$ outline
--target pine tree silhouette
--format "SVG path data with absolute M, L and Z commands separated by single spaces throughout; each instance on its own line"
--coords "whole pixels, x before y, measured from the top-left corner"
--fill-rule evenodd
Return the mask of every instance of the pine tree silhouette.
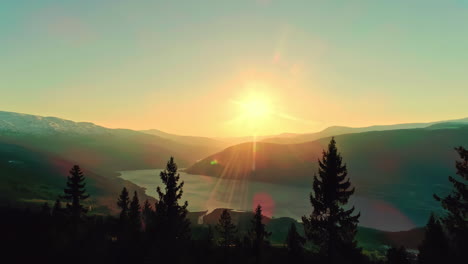
M 446 262 L 449 258 L 448 246 L 448 242 L 445 235 L 442 227 L 439 221 L 435 219 L 435 217 L 432 213 L 426 226 L 425 231 L 425 237 L 421 244 L 419 248 L 418 262 L 422 264 L 431 264 L 442 263 Z
M 465 259 L 465 255 L 468 250 L 468 185 L 466 184 L 468 181 L 468 150 L 460 146 L 461 147 L 455 148 L 462 160 L 456 162 L 457 175 L 461 177 L 461 181 L 449 176 L 449 181 L 452 183 L 454 188 L 451 194 L 443 198 L 442 198 L 437 195 L 433 195 L 436 200 L 441 202 L 442 207 L 447 211 L 447 216 L 441 220 L 448 231 L 451 239 L 452 251 L 451 253 L 453 262 L 461 262 Z
M 269 238 L 272 233 L 267 231 L 264 223 L 263 222 L 262 208 L 260 204 L 256 207 L 253 218 L 251 222 L 252 226 L 249 232 L 252 241 L 253 251 L 256 258 L 257 263 L 260 263 L 261 259 L 262 249 L 269 244 Z
M 183 193 L 183 189 L 184 182 L 179 183 L 180 177 L 177 171 L 177 166 L 172 156 L 167 164 L 166 169 L 159 174 L 165 187 L 163 191 L 158 185 L 157 192 L 159 196 L 159 200 L 156 206 L 155 216 L 154 220 L 156 240 L 163 255 L 168 256 L 174 253 L 178 246 L 190 239 L 190 223 L 187 217 L 187 208 L 188 204 L 186 200 L 182 206 L 178 202 L 181 198 Z
M 130 201 L 129 194 L 126 188 L 124 187 L 122 190 L 117 202 L 118 207 L 121 209 L 120 215 L 119 215 L 121 223 L 127 223 L 128 220 L 129 208 Z
M 303 237 L 297 232 L 296 225 L 295 223 L 292 223 L 288 231 L 288 233 L 286 239 L 286 244 L 290 261 L 293 262 L 299 262 L 302 258 L 303 253 L 304 249 L 304 245 L 306 241 L 304 237 Z
M 153 224 L 154 212 L 148 200 L 146 198 L 142 211 L 142 218 L 144 229 L 147 233 L 148 232 L 153 228 Z
M 220 239 L 219 243 L 222 247 L 227 248 L 233 244 L 235 240 L 235 236 L 237 231 L 235 226 L 232 222 L 232 220 L 229 211 L 226 209 L 224 209 L 216 226 L 216 229 L 219 234 L 220 238 Z
M 411 263 L 408 257 L 408 254 L 405 248 L 403 247 L 395 248 L 397 247 L 393 247 L 387 250 L 387 263 L 390 264 L 409 264 Z
M 141 229 L 141 208 L 139 202 L 138 196 L 136 190 L 130 204 L 129 212 L 128 217 L 129 215 L 129 220 L 130 228 L 133 234 L 137 234 Z
M 334 138 L 332 138 L 328 146 L 328 150 L 323 152 L 322 160 L 319 160 L 319 167 L 318 176 L 314 175 L 313 187 L 314 193 L 310 195 L 310 199 L 313 209 L 313 211 L 310 217 L 303 216 L 302 218 L 307 238 L 320 247 L 320 253 L 326 258 L 328 263 L 340 263 L 339 257 L 345 258 L 345 252 L 354 255 L 357 245 L 355 238 L 357 230 L 357 225 L 360 214 L 353 215 L 354 207 L 346 210 L 344 207 L 348 202 L 350 196 L 354 193 L 355 189 L 351 188 L 351 184 L 347 172 L 346 165 L 342 163 L 342 157 L 338 152 Z
M 70 171 L 70 176 L 68 176 L 66 185 L 68 186 L 64 190 L 65 195 L 61 196 L 61 198 L 67 201 L 67 210 L 71 216 L 74 223 L 78 223 L 82 220 L 84 215 L 87 213 L 87 209 L 83 206 L 82 202 L 90 196 L 85 193 L 85 177 L 83 173 L 78 165 L 74 165 Z

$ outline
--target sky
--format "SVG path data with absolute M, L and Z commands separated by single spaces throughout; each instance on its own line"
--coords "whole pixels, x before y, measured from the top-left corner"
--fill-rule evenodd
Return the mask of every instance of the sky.
M 429 0 L 357 1 L 310 0 L 298 1 L 263 0 L 209 1 L 124 1 L 114 0 L 86 1 L 15 0 L 2 2 L 0 12 L 0 110 L 59 117 L 76 121 L 88 121 L 111 128 L 156 129 L 183 135 L 226 136 L 268 135 L 286 132 L 300 133 L 317 131 L 331 125 L 361 126 L 443 120 L 468 117 L 468 0 L 433 1 Z

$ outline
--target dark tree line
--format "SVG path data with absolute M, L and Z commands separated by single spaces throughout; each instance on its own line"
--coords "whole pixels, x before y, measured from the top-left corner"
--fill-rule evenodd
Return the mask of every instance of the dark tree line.
M 157 187 L 158 199 L 154 205 L 147 200 L 141 204 L 137 193 L 123 188 L 116 202 L 120 211 L 117 217 L 109 215 L 89 215 L 86 204 L 88 197 L 84 174 L 78 166 L 73 166 L 67 179 L 64 194 L 59 196 L 52 208 L 47 202 L 37 211 L 6 208 L 1 225 L 8 242 L 6 256 L 13 256 L 11 263 L 41 262 L 48 263 L 248 263 L 371 263 L 356 242 L 356 233 L 360 215 L 348 203 L 355 190 L 352 186 L 346 168 L 333 137 L 319 162 L 318 174 L 313 177 L 313 191 L 310 196 L 312 211 L 310 215 L 302 218 L 304 226 L 291 225 L 283 246 L 271 245 L 269 239 L 272 234 L 266 227 L 261 205 L 256 206 L 251 219 L 250 227 L 246 233 L 240 232 L 228 209 L 223 210 L 216 226 L 192 226 L 188 218 L 188 202 L 182 202 L 184 182 L 180 180 L 177 166 L 172 156 L 168 162 L 165 170 L 160 173 L 163 186 Z M 447 213 L 439 217 L 432 214 L 426 227 L 425 237 L 419 248 L 418 262 L 423 264 L 430 263 L 463 263 L 463 256 L 467 249 L 467 208 L 468 152 L 461 147 L 456 149 L 462 160 L 456 162 L 457 173 L 462 179 L 449 178 L 454 187 L 452 193 L 445 197 L 435 196 Z M 386 264 L 407 264 L 416 262 L 404 247 L 392 247 L 386 251 Z M 305 237 L 301 236 L 298 228 L 304 228 Z
M 453 184 L 453 189 L 451 193 L 444 197 L 438 195 L 434 195 L 435 199 L 440 202 L 446 213 L 438 219 L 432 214 L 426 226 L 425 237 L 419 249 L 419 263 L 424 264 L 428 264 L 445 262 L 452 263 L 465 263 L 468 250 L 468 156 L 468 150 L 460 146 L 456 150 L 461 159 L 455 162 L 456 171 L 459 179 L 449 176 L 449 181 Z

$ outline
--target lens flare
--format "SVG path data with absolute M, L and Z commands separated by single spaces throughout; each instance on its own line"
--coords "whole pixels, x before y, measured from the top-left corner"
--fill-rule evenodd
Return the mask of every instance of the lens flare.
M 275 207 L 275 203 L 271 195 L 267 193 L 263 192 L 260 192 L 255 194 L 252 200 L 252 207 L 254 211 L 258 204 L 262 206 L 262 211 L 263 215 L 268 217 L 270 218 L 273 216 Z

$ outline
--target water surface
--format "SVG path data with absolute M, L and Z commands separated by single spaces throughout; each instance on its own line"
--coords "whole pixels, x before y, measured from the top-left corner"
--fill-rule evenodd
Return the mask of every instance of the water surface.
M 192 175 L 180 171 L 181 180 L 185 182 L 182 199 L 188 201 L 190 211 L 210 211 L 217 208 L 229 208 L 239 210 L 252 210 L 258 204 L 262 205 L 265 215 L 276 217 L 288 216 L 300 220 L 303 215 L 309 215 L 312 209 L 308 198 L 313 186 L 292 186 L 242 180 L 225 179 L 201 175 Z M 430 211 L 425 207 L 419 209 L 415 207 L 421 201 L 415 201 L 398 202 L 398 197 L 383 193 L 368 193 L 364 195 L 356 195 L 350 200 L 350 204 L 355 205 L 356 209 L 361 212 L 360 225 L 379 229 L 392 231 L 407 230 L 424 224 Z M 151 170 L 143 170 L 121 171 L 121 177 L 145 188 L 148 195 L 157 198 L 156 187 L 163 185 L 159 175 L 162 169 L 153 169 Z

